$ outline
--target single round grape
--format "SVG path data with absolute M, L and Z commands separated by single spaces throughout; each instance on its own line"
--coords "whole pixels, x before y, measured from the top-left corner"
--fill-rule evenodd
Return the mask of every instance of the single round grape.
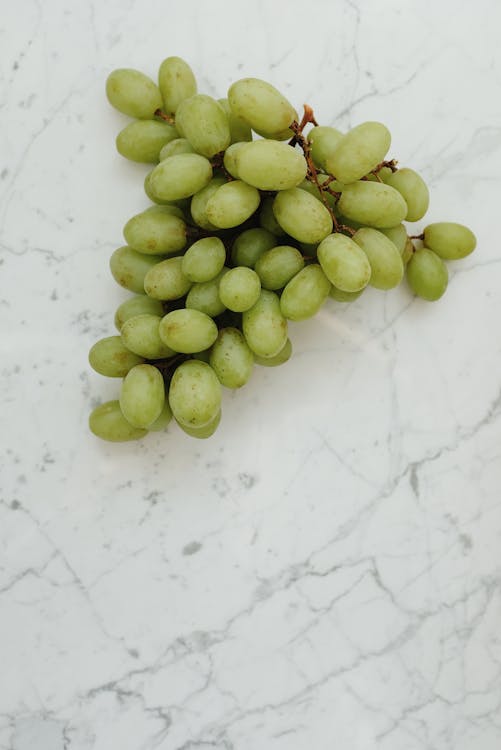
M 203 351 L 211 346 L 217 338 L 218 329 L 211 317 L 197 310 L 184 308 L 172 311 L 163 317 L 159 326 L 159 333 L 162 341 L 174 351 L 187 354 Z
M 281 311 L 279 296 L 273 292 L 261 289 L 261 294 L 254 306 L 242 314 L 242 328 L 246 341 L 253 353 L 263 357 L 273 357 L 281 351 L 287 340 L 287 322 Z
M 239 149 L 235 159 L 239 178 L 250 185 L 265 191 L 277 191 L 295 187 L 304 180 L 307 170 L 307 164 L 302 152 L 282 142 L 263 139 L 246 144 L 244 148 Z
M 287 131 L 293 121 L 297 119 L 297 113 L 285 97 L 272 85 L 262 80 L 254 78 L 244 78 L 232 84 L 228 92 L 228 102 L 233 113 L 247 122 L 254 131 L 266 138 L 276 138 L 283 141 L 289 137 Z
M 331 155 L 344 135 L 340 131 L 335 128 L 328 126 L 316 126 L 310 130 L 307 136 L 308 143 L 310 144 L 310 151 L 312 159 L 317 166 L 327 171 L 327 160 Z
M 407 265 L 412 256 L 415 251 L 414 245 L 412 241 L 408 238 L 405 246 L 401 254 L 404 265 Z
M 195 153 L 185 153 L 168 157 L 154 168 L 149 177 L 149 185 L 152 192 L 162 200 L 172 201 L 192 196 L 208 184 L 212 177 L 212 168 L 210 162 L 202 155 Z
M 165 59 L 160 66 L 158 76 L 159 87 L 162 97 L 165 110 L 168 113 L 176 113 L 179 105 L 182 101 L 196 94 L 197 90 L 197 86 L 195 77 L 189 65 L 180 57 L 172 56 Z
M 89 427 L 92 433 L 101 439 L 113 442 L 123 442 L 135 440 L 143 438 L 148 432 L 147 430 L 134 427 L 126 420 L 122 413 L 118 400 L 113 400 L 104 403 L 94 408 L 89 417 Z
M 222 302 L 219 295 L 219 284 L 221 279 L 230 269 L 224 267 L 220 274 L 210 281 L 199 283 L 194 283 L 187 296 L 185 304 L 186 308 L 200 311 L 211 317 L 216 317 L 225 311 L 226 307 Z
M 188 360 L 177 367 L 171 381 L 169 391 L 169 403 L 176 421 L 184 427 L 193 428 L 206 426 L 217 418 L 221 405 L 221 386 L 217 377 L 210 365 L 204 362 L 195 360 Z
M 189 280 L 195 282 L 205 282 L 214 279 L 221 271 L 224 265 L 226 258 L 226 251 L 222 240 L 217 237 L 207 237 L 199 240 L 192 244 L 185 253 L 182 260 L 182 270 Z
M 319 264 L 311 264 L 302 269 L 287 285 L 283 290 L 280 300 L 281 311 L 285 318 L 296 321 L 304 320 L 315 315 L 325 302 L 332 285 Z
M 163 316 L 164 313 L 161 301 L 151 299 L 144 294 L 140 294 L 124 301 L 116 310 L 114 319 L 115 327 L 120 331 L 127 320 L 137 315 L 148 314 Z
M 338 142 L 332 152 L 326 159 L 326 168 L 328 173 L 333 175 L 342 183 L 354 183 L 375 168 L 384 158 L 391 144 L 391 136 L 387 128 L 379 122 L 364 122 L 346 133 Z
M 97 372 L 102 375 L 110 377 L 119 377 L 123 378 L 133 367 L 144 362 L 142 356 L 138 356 L 126 347 L 119 336 L 111 336 L 98 340 L 92 347 L 89 352 L 89 362 L 92 368 Z
M 165 390 L 163 377 L 157 368 L 148 364 L 140 364 L 130 370 L 123 380 L 119 401 L 121 411 L 128 422 L 135 427 L 146 429 L 160 416 L 165 402 Z
M 194 149 L 188 141 L 184 138 L 176 137 L 175 139 L 171 140 L 164 145 L 160 151 L 158 160 L 162 161 L 170 156 L 186 153 L 195 153 Z
M 385 235 L 373 228 L 361 228 L 353 236 L 353 240 L 360 246 L 367 256 L 371 268 L 370 285 L 379 289 L 386 290 L 397 286 L 402 279 L 404 270 L 402 258 L 394 243 Z
M 448 282 L 448 273 L 446 265 L 438 255 L 426 247 L 415 251 L 408 263 L 406 276 L 409 284 L 414 293 L 425 300 L 432 301 L 438 300 L 442 296 L 446 290 Z
M 366 181 L 360 181 L 345 186 L 338 203 L 338 207 L 341 215 L 367 226 L 378 228 L 394 227 L 404 219 L 407 213 L 407 205 L 401 194 L 391 186 L 383 183 Z
M 183 431 L 191 437 L 202 439 L 206 439 L 212 436 L 219 426 L 221 418 L 221 408 L 214 417 L 207 424 L 200 427 L 188 426 L 180 422 L 177 422 L 182 431 Z
M 157 418 L 148 428 L 149 431 L 163 431 L 168 425 L 172 419 L 172 412 L 169 404 L 167 399 L 165 399 L 164 405 L 160 414 Z
M 299 241 L 314 244 L 321 242 L 324 238 L 332 232 L 333 225 L 332 218 L 328 210 L 322 202 L 305 191 L 298 188 L 293 188 L 288 190 L 280 191 L 275 198 L 273 204 L 273 212 L 278 223 L 290 236 Z
M 197 94 L 189 98 L 185 99 L 179 104 L 176 114 L 176 126 L 180 134 L 189 141 L 197 153 L 209 158 L 224 150 L 230 145 L 231 139 L 228 119 L 221 105 L 209 95 Z
M 149 210 L 140 213 L 132 217 L 125 225 L 123 231 L 124 238 L 129 246 L 136 251 L 150 255 L 167 254 L 176 253 L 185 247 L 187 240 L 187 226 L 183 220 L 162 207 L 158 206 L 153 211 Z
M 144 289 L 147 295 L 154 299 L 165 301 L 179 299 L 187 294 L 192 284 L 192 283 L 184 274 L 182 270 L 182 257 L 172 257 L 155 264 L 146 274 L 144 278 Z
M 284 245 L 278 245 L 264 252 L 258 259 L 255 265 L 255 270 L 261 281 L 261 285 L 265 289 L 274 291 L 283 288 L 304 266 L 304 260 L 300 252 L 295 247 Z
M 346 292 L 338 289 L 334 286 L 332 286 L 329 295 L 331 298 L 339 302 L 351 302 L 357 299 L 362 293 L 363 289 L 357 292 Z
M 123 246 L 114 251 L 110 259 L 110 269 L 113 276 L 119 285 L 135 293 L 144 293 L 144 283 L 145 277 L 149 270 L 163 260 L 163 256 L 151 256 L 139 253 L 127 246 Z
M 134 353 L 150 360 L 166 358 L 173 356 L 176 353 L 162 342 L 159 333 L 159 327 L 163 314 L 163 310 L 161 315 L 143 314 L 137 315 L 128 319 L 123 325 L 121 333 L 121 338 L 124 346 Z
M 421 176 L 411 169 L 407 168 L 403 168 L 391 174 L 385 179 L 385 183 L 393 187 L 403 196 L 408 208 L 405 220 L 411 222 L 417 221 L 425 215 L 428 209 L 429 203 L 429 190 Z
M 454 260 L 463 258 L 470 254 L 476 248 L 476 238 L 472 231 L 467 227 L 458 223 L 448 222 L 439 222 L 428 225 L 424 231 L 424 245 L 432 250 L 441 258 L 447 260 Z
M 264 357 L 254 354 L 255 363 L 262 366 L 273 367 L 283 364 L 291 358 L 292 354 L 292 345 L 290 339 L 287 339 L 286 343 L 276 355 L 271 357 Z
M 130 160 L 142 163 L 155 163 L 159 161 L 162 148 L 167 144 L 179 137 L 175 127 L 166 123 L 153 120 L 138 120 L 127 125 L 118 135 L 116 139 L 116 148 L 121 155 Z
M 253 269 L 258 259 L 263 253 L 276 245 L 276 236 L 272 233 L 262 228 L 256 227 L 244 231 L 236 238 L 232 247 L 231 257 L 232 261 L 235 266 L 246 266 Z
M 260 202 L 259 190 L 239 180 L 234 180 L 221 186 L 208 200 L 206 206 L 207 217 L 212 224 L 219 228 L 230 228 L 238 226 L 247 220 L 255 212 Z
M 106 94 L 110 104 L 122 113 L 138 119 L 152 119 L 156 110 L 162 107 L 163 103 L 160 91 L 153 81 L 140 71 L 132 69 L 116 69 L 108 77 L 106 83 Z
M 228 119 L 230 130 L 231 144 L 234 144 L 238 142 L 248 142 L 252 140 L 252 132 L 248 123 L 237 115 L 233 113 L 226 98 L 218 99 L 218 102 L 225 112 Z
M 209 231 L 217 231 L 217 228 L 209 220 L 206 209 L 209 200 L 221 186 L 226 185 L 226 179 L 223 177 L 213 177 L 208 184 L 194 195 L 191 200 L 190 210 L 193 221 L 200 227 Z
M 243 312 L 251 308 L 257 301 L 260 295 L 261 289 L 261 283 L 258 274 L 253 270 L 243 266 L 230 269 L 221 279 L 219 285 L 219 295 L 222 303 L 229 309 L 235 312 Z
M 210 364 L 222 385 L 228 388 L 239 388 L 248 382 L 251 375 L 254 363 L 254 356 L 243 335 L 238 329 L 231 327 L 220 329 L 217 338 L 212 347 L 210 358 Z
M 328 235 L 319 245 L 317 249 L 318 260 L 329 281 L 339 289 L 346 292 L 356 292 L 362 290 L 368 283 L 371 276 L 371 267 L 365 252 L 350 238 L 339 233 Z
M 277 237 L 283 237 L 286 233 L 277 221 L 273 210 L 273 206 L 275 198 L 271 196 L 261 201 L 261 205 L 259 213 L 259 223 L 262 228 L 271 233 Z
M 235 179 L 239 179 L 237 155 L 242 148 L 249 144 L 246 142 L 235 142 L 229 146 L 224 153 L 223 162 L 225 170 Z
M 401 255 L 403 255 L 408 239 L 407 231 L 403 223 L 396 226 L 389 228 L 383 228 L 379 230 L 384 234 L 394 243 Z

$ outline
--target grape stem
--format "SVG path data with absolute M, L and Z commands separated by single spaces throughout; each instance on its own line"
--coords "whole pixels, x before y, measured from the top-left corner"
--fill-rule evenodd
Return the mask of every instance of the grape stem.
M 169 115 L 159 108 L 154 112 L 154 116 L 158 117 L 166 122 L 170 124 L 175 125 L 175 119 L 173 115 Z
M 420 240 L 424 240 L 424 232 L 418 235 L 410 236 L 409 235 L 409 239 L 413 240 L 414 239 Z

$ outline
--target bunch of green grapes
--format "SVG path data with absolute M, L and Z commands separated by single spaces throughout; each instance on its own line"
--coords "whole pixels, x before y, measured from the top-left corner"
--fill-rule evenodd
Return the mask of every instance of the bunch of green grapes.
M 439 300 L 448 285 L 447 260 L 461 259 L 473 251 L 476 241 L 472 232 L 461 224 L 446 222 L 427 225 L 421 234 L 409 236 L 405 223 L 419 221 L 428 210 L 429 192 L 422 178 L 410 168 L 398 169 L 395 161 L 386 159 L 392 137 L 384 124 L 366 121 L 346 133 L 317 124 L 309 106 L 301 120 L 288 100 L 268 82 L 248 77 L 231 84 L 225 100 L 198 93 L 192 69 L 179 57 L 168 57 L 160 66 L 157 85 L 139 70 L 117 69 L 109 75 L 105 90 L 112 106 L 135 119 L 117 135 L 118 153 L 131 160 L 155 165 L 145 178 L 144 191 L 154 205 L 129 219 L 123 230 L 126 244 L 111 254 L 110 267 L 114 280 L 134 294 L 119 306 L 114 319 L 118 334 L 98 341 L 88 354 L 91 366 L 104 376 L 123 378 L 118 400 L 99 405 L 90 416 L 90 430 L 101 438 L 113 441 L 133 440 L 166 427 L 172 418 L 191 436 L 205 439 L 214 433 L 221 418 L 221 388 L 240 388 L 248 381 L 255 365 L 274 366 L 287 362 L 292 352 L 287 323 L 313 317 L 329 297 L 343 303 L 356 299 L 368 285 L 385 291 L 398 285 L 405 274 L 412 292 L 426 300 Z

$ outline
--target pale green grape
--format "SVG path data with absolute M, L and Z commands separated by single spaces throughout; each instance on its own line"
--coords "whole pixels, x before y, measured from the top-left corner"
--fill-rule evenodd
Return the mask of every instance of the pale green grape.
M 283 141 L 289 137 L 288 129 L 292 122 L 297 120 L 297 114 L 292 106 L 288 101 L 277 89 L 267 82 L 254 78 L 244 78 L 232 84 L 228 92 L 228 102 L 233 113 L 247 122 L 254 131 L 266 138 L 276 138 Z
M 429 203 L 429 191 L 423 179 L 414 170 L 407 168 L 403 168 L 391 174 L 385 179 L 385 183 L 396 189 L 403 197 L 407 205 L 408 210 L 405 219 L 410 222 L 416 221 L 422 218 L 428 209 Z
M 130 370 L 123 380 L 119 401 L 121 410 L 125 418 L 132 426 L 145 429 L 149 427 L 161 414 L 165 400 L 165 390 L 163 377 L 157 368 L 148 364 L 140 364 Z
M 148 210 L 134 216 L 126 224 L 123 230 L 124 237 L 128 245 L 133 249 L 139 252 L 150 255 L 157 254 L 170 254 L 175 253 L 183 249 L 187 243 L 186 223 L 180 218 L 170 212 L 169 207 L 165 210 L 162 206 L 157 206 L 152 210 Z
M 159 327 L 163 314 L 163 310 L 161 315 L 154 315 L 146 313 L 137 315 L 128 319 L 122 327 L 121 336 L 123 344 L 131 351 L 145 358 L 154 360 L 173 356 L 176 353 L 162 342 L 159 333 Z
M 251 308 L 257 301 L 260 295 L 261 289 L 261 285 L 259 277 L 255 271 L 247 267 L 239 266 L 228 271 L 221 279 L 219 285 L 219 296 L 225 307 L 235 312 L 243 312 Z
M 425 300 L 432 301 L 438 300 L 445 293 L 448 283 L 448 273 L 446 265 L 438 255 L 427 247 L 424 247 L 415 251 L 408 263 L 406 276 L 409 284 L 414 293 Z
M 153 205 L 145 209 L 144 213 L 158 213 L 166 215 L 176 216 L 184 221 L 186 217 L 184 212 L 180 204 L 185 203 L 190 199 L 184 199 L 179 201 L 171 203 Z
M 89 362 L 92 368 L 97 372 L 102 375 L 110 377 L 123 377 L 135 366 L 144 362 L 142 356 L 138 356 L 126 347 L 119 336 L 111 336 L 98 340 L 92 347 L 89 352 Z
M 379 122 L 364 122 L 343 135 L 331 153 L 326 157 L 326 170 L 342 183 L 354 183 L 376 167 L 384 158 L 391 144 L 391 136 L 387 128 Z
M 234 144 L 238 142 L 248 142 L 252 140 L 252 134 L 251 129 L 247 122 L 232 112 L 227 98 L 223 98 L 218 100 L 218 102 L 225 112 L 228 119 L 230 130 L 231 144 Z
M 317 256 L 322 269 L 330 282 L 340 290 L 353 293 L 362 290 L 368 283 L 371 276 L 371 268 L 366 254 L 353 240 L 342 234 L 337 233 L 328 236 L 319 245 L 317 249 Z
M 174 127 L 166 123 L 153 120 L 138 120 L 127 125 L 118 135 L 116 139 L 116 148 L 121 155 L 130 160 L 143 163 L 157 163 L 160 159 L 161 148 L 178 137 L 178 133 Z
M 335 128 L 328 126 L 316 126 L 308 132 L 307 139 L 310 144 L 311 148 L 310 152 L 315 164 L 326 171 L 326 166 L 327 160 L 331 155 L 342 138 L 343 134 Z
M 159 330 L 160 337 L 165 344 L 176 352 L 188 354 L 202 351 L 210 347 L 217 338 L 218 329 L 211 317 L 197 310 L 184 308 L 172 311 L 163 317 L 160 323 Z
M 101 439 L 113 442 L 122 442 L 140 439 L 147 434 L 147 430 L 134 427 L 126 420 L 122 413 L 118 400 L 112 400 L 97 406 L 91 413 L 89 417 L 89 427 L 92 433 Z
M 189 142 L 184 138 L 176 137 L 176 138 L 166 143 L 162 148 L 159 154 L 159 161 L 162 161 L 170 156 L 186 153 L 194 153 L 195 151 Z
M 210 365 L 204 362 L 195 360 L 190 360 L 183 363 L 176 368 L 170 384 L 169 393 L 169 403 L 176 421 L 185 428 L 194 428 L 206 426 L 217 418 L 221 405 L 221 386 L 217 377 Z
M 261 228 L 252 228 L 245 231 L 238 235 L 234 242 L 231 255 L 234 266 L 246 266 L 253 269 L 259 257 L 266 251 L 275 246 L 276 242 L 276 236 L 265 229 Z
M 272 357 L 278 354 L 283 348 L 287 340 L 287 322 L 281 311 L 279 296 L 273 292 L 262 289 L 259 299 L 253 307 L 243 313 L 242 318 L 243 333 L 248 345 L 254 354 L 263 357 Z
M 387 236 L 372 228 L 361 228 L 354 234 L 353 239 L 362 249 L 367 256 L 371 267 L 370 285 L 379 289 L 386 290 L 397 286 L 403 278 L 404 267 L 401 255 L 395 245 Z
M 204 229 L 211 231 L 218 229 L 209 221 L 206 210 L 208 201 L 221 186 L 225 185 L 227 181 L 224 177 L 213 177 L 207 185 L 195 194 L 191 200 L 191 204 L 190 209 L 193 220 L 197 225 Z
M 218 228 L 230 228 L 238 226 L 247 220 L 256 210 L 260 202 L 260 195 L 257 189 L 239 180 L 233 180 L 219 187 L 208 200 L 206 206 L 206 213 L 209 221 Z
M 271 196 L 261 201 L 261 205 L 259 213 L 259 222 L 261 227 L 277 237 L 283 237 L 286 233 L 277 221 L 273 210 L 273 206 L 275 198 Z
M 171 156 L 165 159 L 153 169 L 149 177 L 149 186 L 153 194 L 164 200 L 173 201 L 192 196 L 208 184 L 212 177 L 212 168 L 210 162 L 205 157 L 195 153 L 185 153 Z
M 174 56 L 166 58 L 161 64 L 158 75 L 159 87 L 162 97 L 166 113 L 176 113 L 179 105 L 182 101 L 196 94 L 197 90 L 197 86 L 195 77 L 189 65 L 181 58 Z
M 276 191 L 295 187 L 306 177 L 307 165 L 303 153 L 282 142 L 271 140 L 258 140 L 247 144 L 238 150 L 236 157 L 236 165 L 239 178 L 250 185 L 265 191 Z
M 192 283 L 184 274 L 182 270 L 182 257 L 172 257 L 155 264 L 147 273 L 144 279 L 144 289 L 147 295 L 154 299 L 166 301 L 178 299 L 186 295 L 190 288 Z
M 476 248 L 476 238 L 472 231 L 467 227 L 458 223 L 446 222 L 439 222 L 428 225 L 424 231 L 424 242 L 425 246 L 431 249 L 440 257 L 446 260 L 454 260 L 463 258 L 470 254 Z
M 230 145 L 231 139 L 229 123 L 224 110 L 218 102 L 209 95 L 197 94 L 182 101 L 177 108 L 176 117 L 176 126 L 180 134 L 189 141 L 197 153 L 209 158 L 224 150 Z
M 207 424 L 200 427 L 190 426 L 185 425 L 180 422 L 177 422 L 182 431 L 192 437 L 200 439 L 207 439 L 213 435 L 220 423 L 221 417 L 221 408 L 217 413 Z
M 160 431 L 164 430 L 168 425 L 172 419 L 172 412 L 169 404 L 167 399 L 165 399 L 164 405 L 160 414 L 157 418 L 148 428 L 149 431 Z
M 290 339 L 287 339 L 286 343 L 278 353 L 271 357 L 264 357 L 254 354 L 255 363 L 262 366 L 273 367 L 283 364 L 291 358 L 292 352 L 292 345 Z
M 408 239 L 407 231 L 403 223 L 396 226 L 389 228 L 383 228 L 379 230 L 384 234 L 394 243 L 401 255 L 403 255 Z
M 142 253 L 139 253 L 127 246 L 123 246 L 114 251 L 110 259 L 110 269 L 113 276 L 119 285 L 133 292 L 144 294 L 144 282 L 146 274 L 158 263 L 163 260 L 163 256 L 149 256 Z
M 280 307 L 284 317 L 296 321 L 307 319 L 315 315 L 324 303 L 331 289 L 331 284 L 319 264 L 310 264 L 303 269 L 285 286 L 280 299 Z
M 383 183 L 366 181 L 360 181 L 345 186 L 338 203 L 338 207 L 341 214 L 351 220 L 370 226 L 378 228 L 387 228 L 396 226 L 405 218 L 408 209 L 404 199 L 400 193 L 392 187 Z
M 132 117 L 140 119 L 152 119 L 156 110 L 162 107 L 162 99 L 160 91 L 153 81 L 140 71 L 132 69 L 116 69 L 108 77 L 106 83 L 106 95 L 111 105 L 121 112 Z
M 415 251 L 414 245 L 413 245 L 412 241 L 408 238 L 405 246 L 401 254 L 404 265 L 408 263 L 412 256 Z
M 351 302 L 357 299 L 362 293 L 363 289 L 357 292 L 347 292 L 340 290 L 333 286 L 332 285 L 329 295 L 331 298 L 339 302 Z
M 263 288 L 269 290 L 277 290 L 283 288 L 304 266 L 304 261 L 302 255 L 295 247 L 284 245 L 280 245 L 272 248 L 264 252 L 258 259 L 255 265 L 255 270 L 259 277 Z
M 217 237 L 206 237 L 197 241 L 190 246 L 184 255 L 182 261 L 182 270 L 189 280 L 195 282 L 205 282 L 214 279 L 221 271 L 224 265 L 226 257 L 226 251 L 223 242 Z
M 235 142 L 226 149 L 223 160 L 224 167 L 229 174 L 236 179 L 239 179 L 237 155 L 243 147 L 247 146 L 248 142 Z
M 298 241 L 313 244 L 319 243 L 332 232 L 333 224 L 330 213 L 323 203 L 312 195 L 298 188 L 292 188 L 278 193 L 273 203 L 273 212 L 278 223 L 286 233 Z
M 127 320 L 137 315 L 148 314 L 163 316 L 164 313 L 161 301 L 151 299 L 144 294 L 140 294 L 126 300 L 117 308 L 114 319 L 115 327 L 120 331 Z M 144 292 L 144 283 L 143 290 Z
M 254 363 L 253 354 L 243 335 L 238 329 L 230 327 L 221 329 L 215 342 L 212 347 L 210 358 L 210 364 L 222 385 L 228 388 L 239 388 L 249 381 Z
M 220 274 L 211 281 L 200 283 L 194 283 L 187 296 L 185 304 L 186 308 L 200 311 L 211 317 L 215 317 L 225 311 L 226 307 L 222 302 L 219 295 L 219 283 L 224 274 L 228 273 L 230 269 L 224 267 Z

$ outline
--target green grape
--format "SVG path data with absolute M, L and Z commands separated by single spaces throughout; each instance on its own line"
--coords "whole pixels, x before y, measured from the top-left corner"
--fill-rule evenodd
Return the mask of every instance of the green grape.
M 144 314 L 140 314 L 130 318 L 124 323 L 121 333 L 122 342 L 129 350 L 145 358 L 152 360 L 166 358 L 173 356 L 176 353 L 162 342 L 159 333 L 159 327 L 163 314 L 163 310 L 161 315 Z
M 272 291 L 262 290 L 259 298 L 253 307 L 243 313 L 242 318 L 243 333 L 248 345 L 254 354 L 263 357 L 273 357 L 281 351 L 287 340 L 287 333 L 288 329 L 287 322 L 281 311 L 279 297 Z
M 283 288 L 304 266 L 304 260 L 300 252 L 294 247 L 286 245 L 278 245 L 264 252 L 258 259 L 255 265 L 255 270 L 259 277 L 263 288 L 269 290 L 277 290 Z
M 276 219 L 273 209 L 274 197 L 270 196 L 261 201 L 261 205 L 259 213 L 259 222 L 261 227 L 277 237 L 281 237 L 286 234 Z
M 155 111 L 162 107 L 162 99 L 159 89 L 151 79 L 141 72 L 133 69 L 116 69 L 108 77 L 106 83 L 106 94 L 110 104 L 122 113 L 138 119 L 153 119 Z
M 144 282 L 146 274 L 158 263 L 163 260 L 163 256 L 149 256 L 142 253 L 139 253 L 127 246 L 123 246 L 114 251 L 110 259 L 110 269 L 113 276 L 117 283 L 123 287 L 135 293 L 144 293 Z
M 220 274 L 211 281 L 199 283 L 194 283 L 189 292 L 186 299 L 186 308 L 200 311 L 211 317 L 215 317 L 223 313 L 226 309 L 219 296 L 219 283 L 224 274 L 228 273 L 230 269 L 224 267 Z
M 233 113 L 226 98 L 222 98 L 217 101 L 223 109 L 228 119 L 230 131 L 231 144 L 234 144 L 238 142 L 247 142 L 252 141 L 252 134 L 251 129 L 247 122 Z
M 189 280 L 193 282 L 205 282 L 214 279 L 221 271 L 224 265 L 226 258 L 226 252 L 224 244 L 218 237 L 206 237 L 197 241 L 190 246 L 184 255 L 182 261 L 182 270 Z
M 392 187 L 383 183 L 366 181 L 360 181 L 345 186 L 338 203 L 338 207 L 341 214 L 351 220 L 370 226 L 378 228 L 387 228 L 396 226 L 405 218 L 408 209 L 404 199 L 400 193 Z
M 262 366 L 273 367 L 283 364 L 291 358 L 292 352 L 292 345 L 290 339 L 287 339 L 286 343 L 276 355 L 272 357 L 264 357 L 254 354 L 255 363 Z
M 135 440 L 143 438 L 147 434 L 147 430 L 134 427 L 126 420 L 122 413 L 118 400 L 112 400 L 97 406 L 91 413 L 89 417 L 89 427 L 92 433 L 101 439 L 113 442 L 122 442 Z
M 284 143 L 273 140 L 258 140 L 247 144 L 239 150 L 236 156 L 236 161 L 238 176 L 245 182 L 261 190 L 270 191 L 282 190 L 295 187 L 304 180 L 307 170 L 307 164 L 303 153 Z
M 357 292 L 347 292 L 340 290 L 333 286 L 332 285 L 329 295 L 331 298 L 339 302 L 351 302 L 357 299 L 362 293 L 363 289 Z
M 174 127 L 166 123 L 153 120 L 138 120 L 127 125 L 118 135 L 116 139 L 116 148 L 121 155 L 130 160 L 143 163 L 155 163 L 159 161 L 162 147 L 178 137 L 178 133 Z
M 160 151 L 158 160 L 162 161 L 170 156 L 185 153 L 194 153 L 194 150 L 190 143 L 184 138 L 176 137 L 176 138 L 166 143 Z
M 315 315 L 323 305 L 331 289 L 331 284 L 319 264 L 311 264 L 302 269 L 287 285 L 283 290 L 280 300 L 281 311 L 285 318 L 296 321 L 304 320 Z
M 123 377 L 135 366 L 143 362 L 142 356 L 138 356 L 126 347 L 119 336 L 111 336 L 98 340 L 92 347 L 89 352 L 89 362 L 92 368 L 97 372 L 102 375 L 110 377 Z
M 219 296 L 225 307 L 235 312 L 243 312 L 249 309 L 256 303 L 259 298 L 261 290 L 261 285 L 259 277 L 255 271 L 245 266 L 240 266 L 229 270 L 221 279 L 219 285 Z
M 463 258 L 470 254 L 476 248 L 476 238 L 472 231 L 467 227 L 458 223 L 446 222 L 441 222 L 428 225 L 424 231 L 424 242 L 425 246 L 431 249 L 440 257 L 446 260 L 454 260 Z
M 309 131 L 307 138 L 311 148 L 310 152 L 314 162 L 317 166 L 325 170 L 327 160 L 333 152 L 344 135 L 335 128 L 327 126 L 316 126 Z
M 387 236 L 372 228 L 361 228 L 353 236 L 353 240 L 360 246 L 367 256 L 371 267 L 370 285 L 379 289 L 386 290 L 397 286 L 403 278 L 404 267 L 401 255 L 395 245 Z
M 162 206 L 157 206 L 152 210 L 143 211 L 131 218 L 126 224 L 123 230 L 124 237 L 128 245 L 133 249 L 139 252 L 150 255 L 155 254 L 169 254 L 176 253 L 185 247 L 187 240 L 187 225 L 179 216 L 172 214 L 168 206 L 166 211 Z
M 208 184 L 194 195 L 191 200 L 191 215 L 195 223 L 202 228 L 211 231 L 217 231 L 217 228 L 209 221 L 206 210 L 208 201 L 216 192 L 221 186 L 225 185 L 227 181 L 224 177 L 213 177 Z
M 172 419 L 172 412 L 169 404 L 167 399 L 165 399 L 164 405 L 162 410 L 159 416 L 148 428 L 149 431 L 163 431 L 168 425 Z
M 126 300 L 117 308 L 114 319 L 115 327 L 120 331 L 127 320 L 137 315 L 148 314 L 163 316 L 164 313 L 161 301 L 151 299 L 144 294 L 140 294 Z M 144 292 L 144 283 L 143 290 Z
M 266 251 L 275 246 L 276 242 L 276 236 L 265 229 L 257 227 L 243 231 L 236 239 L 232 247 L 231 257 L 232 261 L 235 266 L 246 266 L 253 269 L 259 257 Z
M 384 158 L 391 144 L 391 136 L 387 128 L 379 122 L 364 122 L 351 130 L 340 139 L 332 152 L 326 158 L 326 170 L 343 183 L 354 183 L 376 167 Z
M 220 330 L 217 338 L 212 347 L 210 358 L 210 364 L 222 385 L 228 388 L 239 388 L 248 382 L 252 372 L 254 361 L 253 354 L 241 332 L 237 328 L 228 327 Z
M 301 189 L 304 190 L 323 202 L 326 201 L 330 208 L 336 212 L 336 196 L 326 191 L 320 191 L 315 182 L 305 179 L 297 186 Z M 317 175 L 318 183 L 321 185 L 329 180 L 328 187 L 333 191 L 340 192 L 344 189 L 344 185 L 336 181 L 329 181 L 330 180 L 329 176 L 319 173 Z
M 429 203 L 429 191 L 423 179 L 414 170 L 407 168 L 403 168 L 391 174 L 385 179 L 385 183 L 396 189 L 403 197 L 407 205 L 408 210 L 405 219 L 410 222 L 417 221 L 423 217 L 428 209 Z
M 181 135 L 188 140 L 197 153 L 209 158 L 224 150 L 230 145 L 231 139 L 229 123 L 224 110 L 218 102 L 208 95 L 198 94 L 186 99 L 179 104 L 176 115 L 176 126 Z
M 179 105 L 182 101 L 196 94 L 197 88 L 195 77 L 189 65 L 182 59 L 176 56 L 172 56 L 167 58 L 161 63 L 158 74 L 159 88 L 162 96 L 165 109 L 167 113 L 176 113 Z
M 247 220 L 256 210 L 260 202 L 260 195 L 257 189 L 239 180 L 233 180 L 219 187 L 208 200 L 206 206 L 206 213 L 209 221 L 216 227 L 225 229 L 238 226 Z
M 149 177 L 149 186 L 152 193 L 162 200 L 173 201 L 192 196 L 208 184 L 212 177 L 212 168 L 210 162 L 205 157 L 195 153 L 185 153 L 168 157 L 154 168 Z
M 305 191 L 298 188 L 292 188 L 278 193 L 273 202 L 273 212 L 278 223 L 286 233 L 298 241 L 313 244 L 319 243 L 332 232 L 333 224 L 331 216 L 328 210 L 322 202 Z
M 221 386 L 217 377 L 210 365 L 204 362 L 195 360 L 188 360 L 177 367 L 171 381 L 169 391 L 169 403 L 176 421 L 184 427 L 193 428 L 205 426 L 216 419 L 221 407 Z
M 383 228 L 379 230 L 384 234 L 394 243 L 401 255 L 403 255 L 408 239 L 407 231 L 403 223 L 396 226 L 389 228 Z
M 119 401 L 121 410 L 125 418 L 132 426 L 145 429 L 157 420 L 161 413 L 165 402 L 165 390 L 163 377 L 157 368 L 148 364 L 140 364 L 131 369 L 123 380 Z
M 144 289 L 147 295 L 154 299 L 165 301 L 179 299 L 186 295 L 190 288 L 192 283 L 184 274 L 182 270 L 182 257 L 172 257 L 155 264 L 147 273 L 144 279 Z
M 158 213 L 166 215 L 176 216 L 184 221 L 186 217 L 183 210 L 179 204 L 182 203 L 189 199 L 185 199 L 174 203 L 162 204 L 156 204 L 149 207 L 145 209 L 144 213 Z
M 200 427 L 188 426 L 178 422 L 177 423 L 182 430 L 187 434 L 192 437 L 200 439 L 207 439 L 213 435 L 219 425 L 221 418 L 221 409 L 217 413 L 207 424 Z
M 407 280 L 411 288 L 416 295 L 428 301 L 434 301 L 439 299 L 445 292 L 448 284 L 448 273 L 446 265 L 438 255 L 427 247 L 416 250 L 407 265 Z
M 414 245 L 413 245 L 412 241 L 408 238 L 405 246 L 401 254 L 404 265 L 408 263 L 412 256 L 415 251 Z
M 267 82 L 254 78 L 244 78 L 232 84 L 228 92 L 228 102 L 233 113 L 247 122 L 254 131 L 266 138 L 275 138 L 279 140 L 285 140 L 293 134 L 288 130 L 293 121 L 297 120 L 297 113 L 289 102 L 277 89 Z
M 319 245 L 317 249 L 317 256 L 322 269 L 329 280 L 339 290 L 352 293 L 362 290 L 368 283 L 371 276 L 371 267 L 366 254 L 353 240 L 342 234 L 337 233 L 328 236 Z
M 200 352 L 210 347 L 217 338 L 218 328 L 210 316 L 197 310 L 184 308 L 175 310 L 164 316 L 160 322 L 159 333 L 162 341 L 174 351 L 186 354 Z
M 246 142 L 235 142 L 226 149 L 223 160 L 224 167 L 229 174 L 236 179 L 239 179 L 238 166 L 238 162 L 237 157 L 242 148 L 249 144 Z

